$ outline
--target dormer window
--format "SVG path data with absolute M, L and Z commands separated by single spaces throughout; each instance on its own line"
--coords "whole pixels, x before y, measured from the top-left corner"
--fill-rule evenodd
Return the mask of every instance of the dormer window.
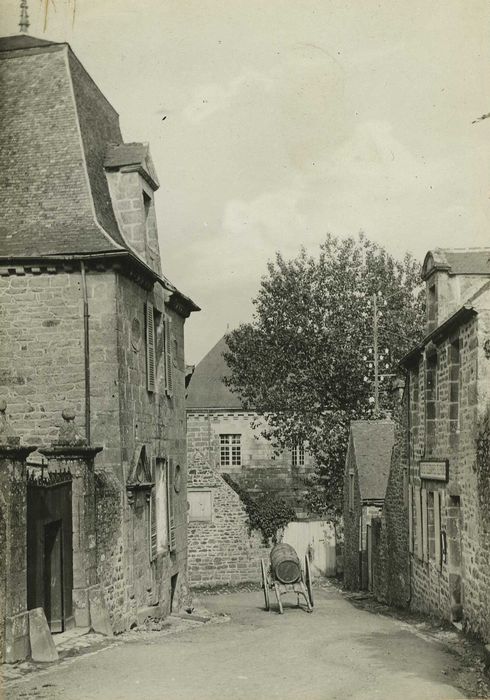
M 148 226 L 148 220 L 151 207 L 152 201 L 151 197 L 144 191 L 143 192 L 143 202 L 144 206 L 145 222 L 146 226 Z
M 435 280 L 428 286 L 427 303 L 427 319 L 429 328 L 428 329 L 429 331 L 434 329 L 437 324 L 437 292 Z

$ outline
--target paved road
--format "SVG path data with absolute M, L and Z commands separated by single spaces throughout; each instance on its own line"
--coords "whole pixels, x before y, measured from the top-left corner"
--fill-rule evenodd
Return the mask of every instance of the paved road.
M 456 658 L 438 644 L 419 634 L 415 628 L 390 618 L 357 609 L 332 588 L 316 591 L 315 610 L 311 615 L 297 608 L 286 608 L 283 616 L 262 610 L 262 592 L 244 592 L 203 598 L 202 602 L 210 611 L 230 614 L 231 621 L 219 624 L 210 623 L 170 636 L 162 637 L 155 633 L 151 640 L 128 642 L 78 659 L 72 663 L 55 666 L 48 672 L 18 684 L 8 692 L 8 699 L 45 698 L 52 700 L 218 700 L 268 700 L 272 698 L 283 700 L 395 700 L 446 700 L 465 697 L 449 684 L 447 676 L 457 663 Z

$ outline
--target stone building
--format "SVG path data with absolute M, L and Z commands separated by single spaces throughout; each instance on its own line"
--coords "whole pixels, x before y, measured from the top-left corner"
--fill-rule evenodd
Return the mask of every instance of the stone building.
M 410 566 L 408 552 L 408 444 L 407 436 L 408 424 L 408 393 L 404 390 L 405 381 L 397 379 L 394 387 L 398 395 L 394 407 L 394 424 L 395 438 L 385 496 L 381 514 L 372 520 L 372 590 L 378 600 L 400 608 L 407 607 L 410 601 Z
M 18 577 L 8 576 L 0 594 L 9 598 L 9 588 L 22 580 L 25 589 L 12 614 L 25 612 L 30 606 L 43 607 L 53 632 L 75 624 L 89 604 L 89 587 L 98 585 L 114 631 L 122 631 L 150 610 L 153 615 L 167 614 L 174 599 L 185 594 L 187 531 L 184 321 L 198 307 L 162 274 L 154 202 L 158 181 L 147 144 L 123 142 L 117 114 L 67 45 L 22 35 L 0 39 L 0 66 L 2 85 L 0 148 L 3 166 L 0 196 L 0 397 L 7 402 L 6 419 L 25 447 L 39 447 L 44 456 L 13 471 L 37 490 L 34 500 L 27 493 L 25 525 L 28 555 L 17 554 Z M 86 538 L 92 551 L 90 580 L 78 588 L 74 547 L 67 546 L 75 530 L 76 492 L 73 470 L 57 447 L 63 410 L 89 453 L 82 456 L 89 474 L 94 463 L 93 490 L 94 523 Z M 60 537 L 67 547 L 55 591 L 50 589 L 46 567 L 60 564 L 48 557 L 59 550 Z M 64 471 L 65 496 L 56 497 L 50 487 Z M 8 514 L 10 486 L 4 484 L 2 509 Z M 44 518 L 35 503 L 42 500 L 49 515 Z M 49 601 L 58 600 L 56 613 Z M 0 458 L 4 470 L 13 470 Z
M 343 560 L 345 589 L 353 590 L 372 589 L 372 529 L 373 519 L 380 515 L 384 501 L 394 441 L 394 423 L 390 420 L 360 420 L 351 422 L 345 466 L 344 485 L 344 551 Z
M 270 443 L 260 435 L 260 417 L 256 412 L 244 410 L 238 397 L 229 390 L 222 380 L 229 372 L 223 354 L 228 350 L 223 337 L 196 367 L 188 387 L 187 408 L 188 485 L 189 513 L 189 576 L 192 583 L 256 580 L 260 569 L 260 557 L 268 555 L 259 536 L 248 532 L 246 511 L 237 491 L 243 490 L 253 497 L 270 490 L 286 500 L 300 512 L 305 489 L 303 478 L 313 467 L 312 459 L 303 445 L 298 445 L 294 450 L 275 455 Z
M 408 542 L 411 571 L 411 605 L 414 609 L 439 615 L 455 622 L 462 622 L 465 627 L 488 641 L 490 637 L 490 429 L 489 421 L 490 359 L 490 249 L 466 249 L 446 250 L 436 249 L 427 253 L 421 273 L 426 285 L 427 309 L 427 331 L 423 341 L 409 352 L 402 362 L 407 371 L 408 411 L 406 437 L 409 446 L 408 463 Z

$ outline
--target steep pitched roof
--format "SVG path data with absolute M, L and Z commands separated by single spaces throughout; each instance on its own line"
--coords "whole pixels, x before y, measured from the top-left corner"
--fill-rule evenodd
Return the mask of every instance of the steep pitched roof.
M 351 422 L 350 429 L 355 460 L 357 467 L 361 497 L 362 501 L 372 499 L 379 500 L 384 499 L 387 485 L 390 467 L 392 450 L 394 443 L 394 423 L 389 420 L 361 420 Z
M 158 182 L 147 144 L 123 144 L 118 114 L 77 59 L 68 44 L 22 35 L 0 38 L 0 160 L 5 164 L 0 175 L 0 261 L 39 259 L 53 256 L 102 255 L 127 255 L 131 264 L 139 264 L 151 274 L 150 268 L 129 248 L 120 232 L 113 208 L 105 171 L 105 162 L 108 151 L 119 154 L 119 161 L 137 159 L 137 164 L 158 187 Z M 172 292 L 179 313 L 187 314 L 200 309 L 161 275 L 155 275 L 155 279 Z
M 239 409 L 243 406 L 238 396 L 230 391 L 223 381 L 224 377 L 229 376 L 230 372 L 223 355 L 229 350 L 224 335 L 218 342 L 207 354 L 196 367 L 189 383 L 189 389 L 187 399 L 187 408 L 192 409 Z
M 30 36 L 26 34 L 20 34 L 4 37 L 0 37 L 0 51 L 7 51 L 19 49 L 24 49 L 40 47 L 59 43 Z
M 428 252 L 425 258 L 422 270 L 422 276 L 425 280 L 433 270 L 445 270 L 451 275 L 483 275 L 490 276 L 490 248 L 473 248 L 445 249 L 437 248 Z
M 107 144 L 122 141 L 117 114 L 66 44 L 55 43 L 27 36 L 0 39 L 1 80 L 0 129 L 0 156 L 4 164 L 0 189 L 0 255 L 4 257 L 56 255 L 107 252 L 126 248 L 115 218 L 103 166 Z

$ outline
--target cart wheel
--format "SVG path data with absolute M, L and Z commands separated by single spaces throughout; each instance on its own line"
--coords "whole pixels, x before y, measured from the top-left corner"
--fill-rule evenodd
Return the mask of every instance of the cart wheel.
M 264 592 L 265 609 L 268 611 L 270 610 L 269 589 L 265 563 L 262 558 L 261 560 L 262 587 Z
M 310 601 L 311 606 L 313 609 L 314 604 L 312 586 L 312 579 L 309 559 L 307 554 L 305 557 L 305 581 Z

